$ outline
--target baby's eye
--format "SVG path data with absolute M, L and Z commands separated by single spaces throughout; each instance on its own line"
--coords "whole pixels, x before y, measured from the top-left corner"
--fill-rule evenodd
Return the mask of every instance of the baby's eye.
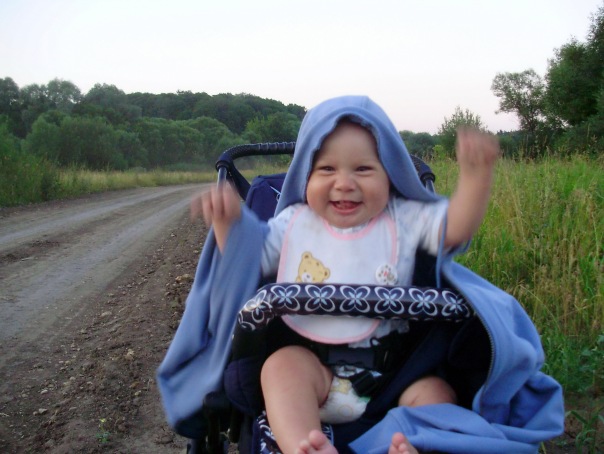
M 327 165 L 321 165 L 323 166 L 318 166 L 316 170 L 327 172 L 329 172 L 334 171 L 334 167 Z
M 372 167 L 368 166 L 359 166 L 358 168 L 357 166 L 357 171 L 360 172 L 367 172 L 372 170 Z

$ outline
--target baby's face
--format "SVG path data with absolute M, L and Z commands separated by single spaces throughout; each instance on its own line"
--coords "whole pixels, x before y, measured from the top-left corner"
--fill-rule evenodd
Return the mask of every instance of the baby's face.
M 388 202 L 390 184 L 389 179 L 378 157 L 375 139 L 369 131 L 357 124 L 345 122 L 340 124 L 325 140 L 317 154 L 307 185 L 306 195 L 308 205 L 331 225 L 340 228 L 347 228 L 363 224 L 383 211 Z

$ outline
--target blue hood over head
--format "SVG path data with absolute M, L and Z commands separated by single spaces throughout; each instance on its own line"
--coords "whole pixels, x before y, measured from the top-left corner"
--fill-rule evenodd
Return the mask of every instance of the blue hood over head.
M 302 123 L 296 144 L 295 154 L 285 180 L 281 197 L 276 210 L 276 215 L 289 205 L 305 201 L 306 185 L 312 168 L 314 157 L 325 139 L 336 127 L 342 119 L 348 119 L 361 125 L 371 131 L 376 139 L 379 157 L 395 190 L 404 198 L 428 202 L 437 201 L 439 197 L 426 189 L 421 182 L 401 136 L 382 108 L 366 96 L 344 96 L 325 101 L 308 111 Z

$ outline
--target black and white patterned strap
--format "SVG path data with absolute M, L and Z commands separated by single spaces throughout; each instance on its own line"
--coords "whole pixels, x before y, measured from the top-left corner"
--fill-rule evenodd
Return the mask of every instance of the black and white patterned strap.
M 272 319 L 285 315 L 339 315 L 362 316 L 381 319 L 394 318 L 413 320 L 427 320 L 459 322 L 474 317 L 474 311 L 461 295 L 449 289 L 439 289 L 428 287 L 404 287 L 361 285 L 281 283 L 266 285 L 260 289 L 253 298 L 248 301 L 238 315 L 238 322 L 246 330 L 253 331 L 265 327 Z

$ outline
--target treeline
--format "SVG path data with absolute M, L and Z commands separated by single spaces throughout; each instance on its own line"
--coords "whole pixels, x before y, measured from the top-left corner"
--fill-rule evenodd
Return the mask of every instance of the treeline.
M 304 107 L 245 94 L 221 94 L 212 96 L 205 93 L 182 92 L 161 94 L 139 93 L 128 94 L 113 85 L 97 84 L 84 95 L 72 82 L 56 79 L 44 85 L 33 84 L 21 88 L 9 77 L 0 80 L 0 131 L 11 136 L 11 142 L 19 144 L 20 152 L 43 159 L 57 166 L 81 166 L 92 169 L 168 168 L 181 165 L 210 167 L 221 151 L 236 144 L 269 141 L 294 141 L 305 111 Z
M 510 139 L 519 140 L 522 145 L 521 149 L 527 157 L 537 157 L 552 150 L 559 154 L 571 154 L 579 152 L 594 154 L 601 154 L 604 149 L 604 6 L 591 16 L 591 24 L 585 41 L 581 42 L 574 38 L 556 50 L 554 56 L 550 59 L 545 77 L 540 76 L 533 69 L 512 73 L 500 73 L 495 76 L 491 89 L 500 100 L 500 112 L 508 112 L 516 114 L 520 122 L 520 133 L 514 134 Z

